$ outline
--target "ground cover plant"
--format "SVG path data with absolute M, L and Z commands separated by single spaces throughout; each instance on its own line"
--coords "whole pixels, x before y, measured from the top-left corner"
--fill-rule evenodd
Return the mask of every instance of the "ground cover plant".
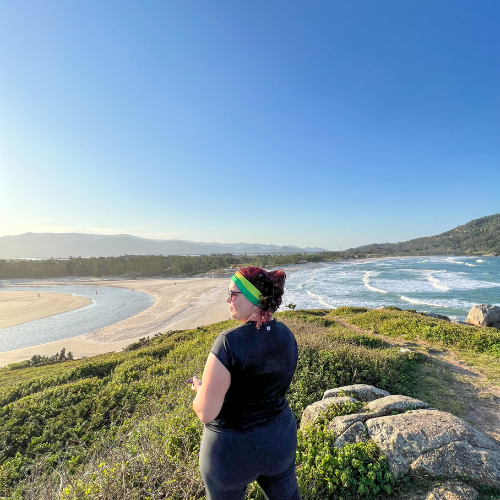
M 191 408 L 193 394 L 185 380 L 195 374 L 201 375 L 206 357 L 215 338 L 221 331 L 235 325 L 232 320 L 192 330 L 171 332 L 138 342 L 127 351 L 53 365 L 13 370 L 0 369 L 0 496 L 15 499 L 167 499 L 204 499 L 204 490 L 198 470 L 198 450 L 202 427 Z M 394 394 L 416 395 L 418 374 L 424 365 L 425 356 L 416 352 L 401 352 L 376 336 L 359 334 L 348 330 L 332 320 L 329 311 L 287 311 L 277 316 L 294 331 L 299 347 L 299 363 L 288 397 L 297 420 L 308 404 L 320 399 L 326 389 L 354 383 L 373 384 Z M 393 485 L 385 467 L 385 460 L 371 442 L 335 451 L 332 447 L 333 436 L 320 426 L 299 432 L 297 471 L 302 493 L 307 500 L 334 498 L 342 488 L 344 498 L 374 498 L 387 495 Z M 249 487 L 247 498 L 262 498 L 257 485 Z
M 402 311 L 396 307 L 370 310 L 363 308 L 340 307 L 329 312 L 329 316 L 345 318 L 352 324 L 364 329 L 386 336 L 404 338 L 410 340 L 424 340 L 443 346 L 472 352 L 485 353 L 500 357 L 500 330 L 493 328 L 482 328 L 443 321 L 414 312 L 408 311 Z

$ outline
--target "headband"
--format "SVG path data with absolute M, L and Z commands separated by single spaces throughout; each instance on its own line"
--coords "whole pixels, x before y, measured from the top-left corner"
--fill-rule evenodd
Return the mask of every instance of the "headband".
M 260 291 L 238 271 L 233 275 L 231 279 L 243 294 L 251 303 L 255 305 L 259 305 L 262 295 Z

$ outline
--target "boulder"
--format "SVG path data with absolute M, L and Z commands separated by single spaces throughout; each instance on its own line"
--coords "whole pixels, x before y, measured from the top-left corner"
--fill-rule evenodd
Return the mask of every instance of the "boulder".
M 463 483 L 458 482 L 456 483 L 446 483 L 437 487 L 426 496 L 425 500 L 475 500 L 479 495 L 477 491 L 472 487 Z
M 390 469 L 396 479 L 406 474 L 426 475 L 430 477 L 451 479 L 456 478 L 467 478 L 492 487 L 500 488 L 500 447 L 496 441 L 451 414 L 436 410 L 424 409 L 396 415 L 371 418 L 366 421 L 366 427 L 370 437 L 387 457 Z
M 357 401 L 354 398 L 346 396 L 347 397 L 334 397 L 318 401 L 306 407 L 302 414 L 300 428 L 303 428 L 306 424 L 314 422 L 321 413 L 326 411 L 330 407 L 335 405 L 340 406 L 348 402 L 353 403 Z
M 476 305 L 471 308 L 466 319 L 466 323 L 477 326 L 484 327 L 484 326 L 489 327 L 500 328 L 500 307 L 496 306 L 492 306 L 487 304 L 479 304 L 481 305 Z
M 369 438 L 366 428 L 363 423 L 358 421 L 352 425 L 339 437 L 335 441 L 333 446 L 338 448 L 342 448 L 346 444 L 351 443 L 368 442 Z
M 365 406 L 365 410 L 375 414 L 369 418 L 384 416 L 394 413 L 401 413 L 410 410 L 430 408 L 428 404 L 417 399 L 406 396 L 398 395 L 392 395 L 372 401 Z
M 332 431 L 339 437 L 357 422 L 365 422 L 371 419 L 388 415 L 395 412 L 400 413 L 408 410 L 412 410 L 420 408 L 428 408 L 427 403 L 421 401 L 410 397 L 398 395 L 391 395 L 369 402 L 365 407 L 365 411 L 351 414 L 334 417 L 327 426 L 327 429 Z M 329 398 L 321 401 L 327 401 L 334 398 Z
M 323 395 L 323 400 L 328 398 L 337 397 L 340 392 L 351 395 L 360 401 L 368 402 L 380 398 L 390 395 L 387 391 L 379 389 L 371 385 L 363 384 L 355 384 L 353 385 L 345 386 L 325 391 Z
M 331 420 L 327 426 L 327 429 L 334 432 L 336 436 L 340 436 L 348 429 L 354 424 L 358 422 L 364 422 L 370 418 L 370 415 L 365 413 L 355 413 L 357 414 L 344 415 L 336 417 Z M 301 426 L 302 428 L 302 421 Z

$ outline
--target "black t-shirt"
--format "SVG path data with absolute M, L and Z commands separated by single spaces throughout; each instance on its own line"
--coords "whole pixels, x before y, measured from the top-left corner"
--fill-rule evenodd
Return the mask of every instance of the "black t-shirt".
M 211 351 L 228 370 L 231 375 L 231 382 L 219 415 L 206 426 L 212 429 L 228 428 L 242 430 L 267 423 L 280 414 L 287 405 L 286 394 L 296 369 L 298 354 L 296 340 L 287 326 L 273 319 L 257 329 L 255 322 L 249 322 L 221 333 L 216 340 Z

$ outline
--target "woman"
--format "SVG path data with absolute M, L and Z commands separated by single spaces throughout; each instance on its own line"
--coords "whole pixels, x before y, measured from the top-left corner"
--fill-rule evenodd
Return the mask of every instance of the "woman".
M 205 426 L 200 449 L 200 467 L 208 500 L 243 500 L 249 482 L 256 480 L 269 500 L 300 500 L 295 471 L 296 423 L 285 397 L 297 364 L 298 353 L 295 338 L 285 325 L 272 319 L 272 314 L 281 304 L 286 274 L 281 270 L 269 272 L 257 267 L 241 268 L 231 279 L 227 300 L 232 318 L 243 324 L 224 332 L 217 337 L 206 362 L 202 381 L 193 376 L 192 389 L 197 393 L 192 407 Z

